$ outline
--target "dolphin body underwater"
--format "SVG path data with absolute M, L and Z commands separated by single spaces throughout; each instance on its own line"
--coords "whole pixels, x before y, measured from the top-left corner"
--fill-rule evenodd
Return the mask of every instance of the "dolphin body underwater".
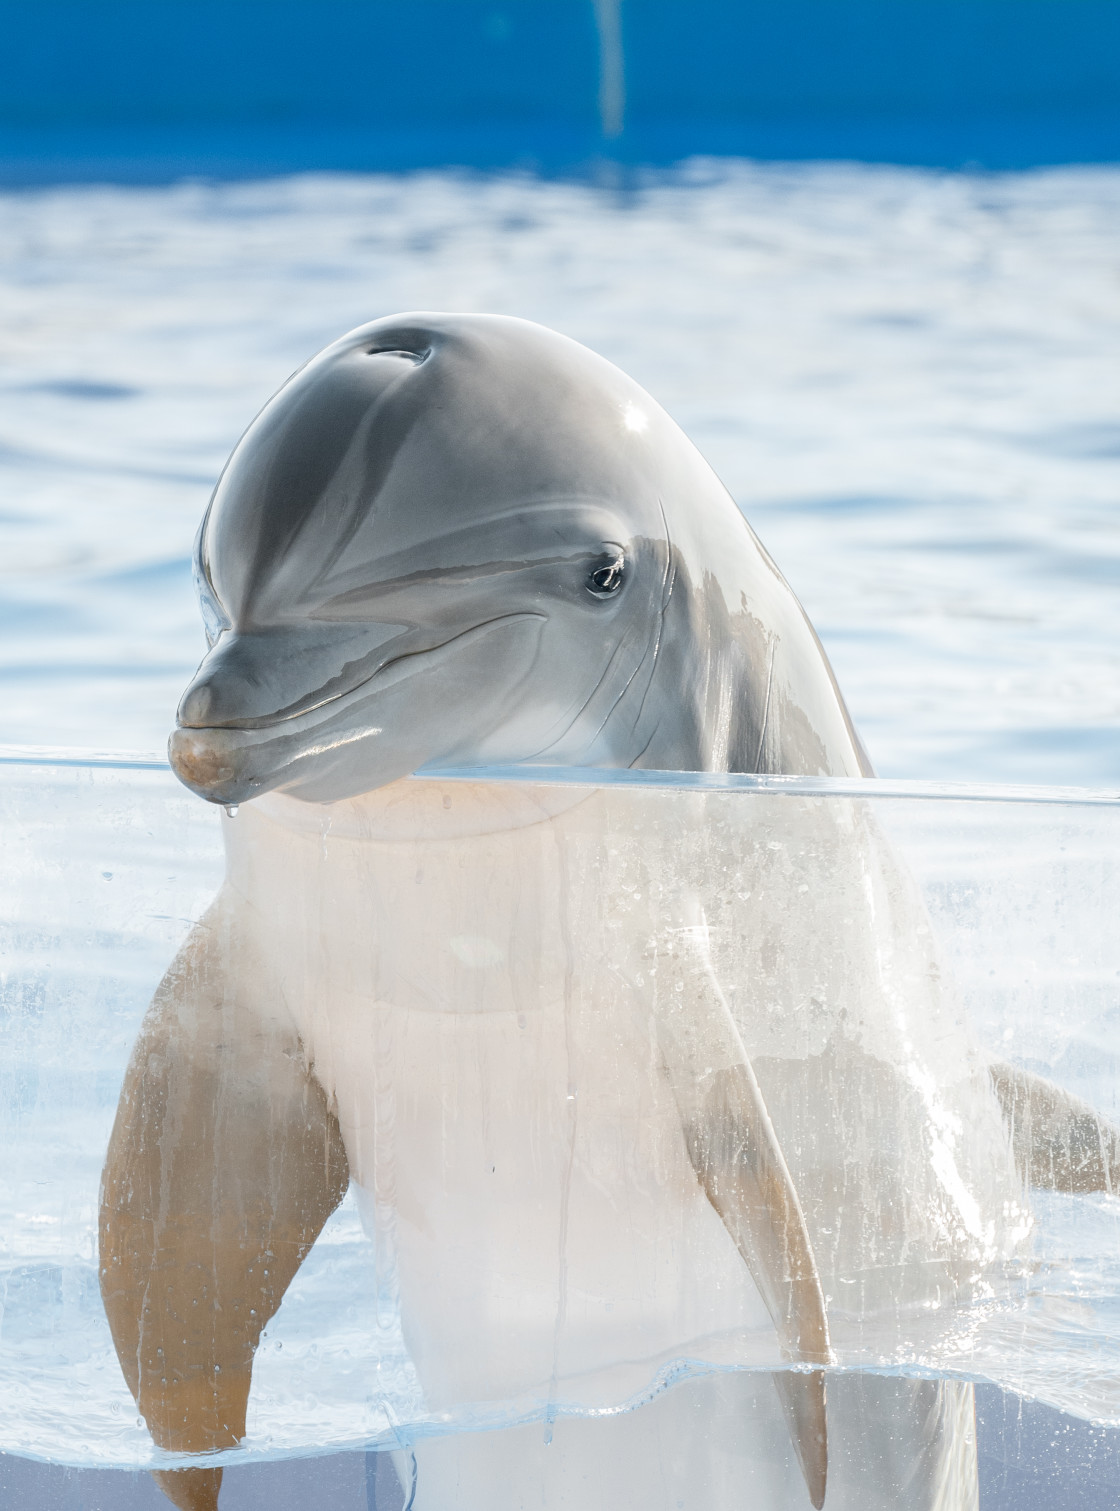
M 382 319 L 344 336 L 296 372 L 249 427 L 220 478 L 198 537 L 196 572 L 210 650 L 183 697 L 169 750 L 174 771 L 196 794 L 241 813 L 224 821 L 228 878 L 158 988 L 127 1071 L 102 1183 L 100 1247 L 103 1299 L 123 1372 L 157 1445 L 181 1453 L 230 1448 L 244 1437 L 254 1352 L 290 1281 L 352 1179 L 398 1296 L 404 1335 L 431 1411 L 511 1401 L 531 1421 L 507 1429 L 421 1438 L 396 1458 L 413 1511 L 767 1506 L 972 1511 L 978 1500 L 971 1384 L 841 1369 L 913 1355 L 931 1316 L 967 1304 L 1020 1255 L 1031 1227 L 1024 1182 L 1082 1191 L 1111 1186 L 1120 1142 L 1085 1106 L 980 1052 L 942 975 L 922 901 L 861 802 L 781 796 L 734 800 L 726 793 L 405 778 L 420 768 L 504 764 L 849 777 L 872 775 L 821 645 L 794 595 L 701 455 L 650 397 L 616 368 L 569 339 L 512 317 L 416 314 Z M 221 1468 L 202 1466 L 158 1473 L 169 1499 L 189 1511 L 217 1507 Z M 672 1389 L 650 1389 L 683 1358 L 697 1371 Z

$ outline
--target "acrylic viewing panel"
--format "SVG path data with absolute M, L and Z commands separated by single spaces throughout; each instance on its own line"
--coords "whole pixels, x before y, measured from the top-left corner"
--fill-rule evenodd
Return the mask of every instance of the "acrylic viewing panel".
M 1039 793 L 1012 800 L 883 784 L 712 783 L 584 773 L 579 780 L 419 778 L 330 810 L 269 796 L 224 819 L 155 766 L 0 764 L 3 825 L 0 1093 L 0 1449 L 72 1464 L 138 1467 L 160 1462 L 121 1376 L 99 1296 L 96 1243 L 99 1177 L 130 1050 L 159 979 L 222 883 L 224 826 L 236 896 L 251 900 L 255 981 L 263 1003 L 283 1003 L 342 1123 L 355 1183 L 297 1274 L 257 1353 L 245 1442 L 224 1460 L 396 1443 L 412 1434 L 619 1408 L 685 1371 L 780 1367 L 777 1337 L 744 1264 L 696 1179 L 683 1129 L 704 1116 L 685 1072 L 719 1073 L 730 1022 L 756 1073 L 814 1243 L 838 1365 L 983 1379 L 1097 1421 L 1120 1422 L 1120 1201 L 1086 1177 L 1026 1185 L 995 1085 L 1004 1063 L 1040 1076 L 1120 1122 L 1120 804 Z M 1034 1181 L 1059 1160 L 1035 1123 Z M 1099 1123 L 1094 1157 L 1111 1170 L 1108 1127 Z

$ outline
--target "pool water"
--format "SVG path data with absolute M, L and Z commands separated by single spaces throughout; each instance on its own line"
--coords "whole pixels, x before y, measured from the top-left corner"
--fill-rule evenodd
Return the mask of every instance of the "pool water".
M 175 949 L 213 894 L 223 871 L 217 813 L 189 796 L 163 767 L 28 762 L 8 755 L 0 764 L 0 810 L 6 842 L 0 881 L 0 1218 L 0 1488 L 45 1507 L 143 1506 L 151 1490 L 142 1470 L 182 1462 L 156 1452 L 121 1377 L 98 1293 L 96 1227 L 98 1181 L 125 1063 L 150 996 Z M 871 783 L 870 810 L 918 880 L 971 1027 L 987 1050 L 1030 1066 L 1120 1121 L 1115 999 L 1120 957 L 1111 921 L 1120 902 L 1116 862 L 1120 801 L 1060 800 L 1047 790 L 1011 790 L 1008 802 L 971 790 Z M 1033 1193 L 1030 1244 L 995 1264 L 974 1302 L 899 1315 L 903 1330 L 895 1336 L 888 1309 L 855 1331 L 834 1316 L 834 1341 L 844 1364 L 897 1370 L 946 1371 L 979 1381 L 979 1450 L 985 1509 L 1043 1504 L 1109 1505 L 1120 1438 L 1120 1204 L 1114 1196 Z M 256 1362 L 245 1444 L 220 1456 L 231 1472 L 227 1504 L 280 1506 L 276 1462 L 292 1470 L 282 1486 L 338 1483 L 332 1501 L 398 1511 L 398 1483 L 386 1453 L 408 1433 L 504 1425 L 540 1413 L 529 1398 L 429 1411 L 392 1311 L 377 1289 L 377 1267 L 354 1200 L 348 1198 L 331 1218 L 266 1331 Z M 655 803 L 670 834 L 681 835 L 684 813 L 710 814 L 712 840 L 761 820 L 781 850 L 782 825 L 804 799 L 734 788 L 695 807 L 685 778 L 668 785 L 620 773 L 617 802 Z M 561 1411 L 583 1411 L 587 1402 L 561 1394 Z M 654 1361 L 636 1388 L 659 1376 Z
M 696 162 L 674 173 L 574 182 L 515 175 L 306 176 L 254 184 L 55 188 L 0 195 L 0 687 L 3 741 L 158 751 L 204 644 L 188 572 L 191 538 L 223 460 L 253 414 L 294 367 L 345 328 L 403 308 L 486 309 L 526 315 L 567 332 L 624 366 L 660 400 L 709 457 L 798 592 L 821 634 L 877 768 L 883 776 L 1113 787 L 1120 781 L 1120 450 L 1115 360 L 1120 334 L 1120 168 L 1061 169 L 1010 175 L 949 174 L 856 165 L 770 165 Z M 144 906 L 147 945 L 122 967 L 132 986 L 99 1081 L 82 1190 L 24 1212 L 50 1219 L 23 1251 L 6 1255 L 3 1322 L 9 1402 L 17 1404 L 21 1349 L 42 1350 L 34 1328 L 78 1321 L 83 1358 L 61 1356 L 0 1451 L 0 1501 L 52 1511 L 140 1511 L 166 1504 L 140 1467 L 146 1448 L 97 1318 L 88 1206 L 126 1046 L 162 958 L 213 885 L 215 854 L 204 845 L 176 859 L 198 875 Z M 983 1511 L 1100 1511 L 1120 1504 L 1120 1431 L 1113 1411 L 977 1388 Z M 350 1447 L 318 1458 L 230 1465 L 223 1510 L 311 1505 L 398 1511 L 401 1491 L 384 1455 Z M 1096 1344 L 1081 1323 L 1112 1290 L 1113 1199 L 1099 1199 L 1069 1286 L 1064 1344 L 1090 1365 Z M 72 1449 L 58 1381 L 117 1392 L 119 1451 Z M 44 1001 L 14 967 L 9 934 L 4 977 L 9 1028 L 34 1023 Z M 1116 1061 L 1098 1041 L 1060 1066 L 1116 1089 Z M 360 1243 L 356 1213 L 343 1208 L 320 1262 L 348 1261 Z M 282 1358 L 265 1345 L 262 1374 L 283 1388 Z M 314 1317 L 316 1269 L 309 1265 L 303 1302 Z M 1116 1377 L 1106 1343 L 1097 1385 Z M 350 1444 L 371 1427 L 352 1418 Z
M 1112 1511 L 1120 1497 L 1120 1430 L 1098 1427 L 981 1385 L 976 1392 L 981 1511 Z M 332 1511 L 404 1511 L 404 1498 L 397 1478 L 385 1454 L 352 1452 L 284 1462 L 232 1467 L 224 1472 L 221 1511 L 303 1511 L 310 1505 L 330 1506 Z M 74 1468 L 0 1455 L 0 1494 L 6 1504 L 44 1511 L 166 1511 L 168 1503 L 147 1473 Z
M 541 320 L 587 343 L 628 370 L 669 410 L 715 465 L 808 608 L 881 775 L 1108 785 L 1120 779 L 1120 449 L 1115 353 L 1120 345 L 1120 168 L 971 175 L 854 165 L 695 163 L 671 174 L 573 182 L 514 175 L 307 176 L 256 183 L 38 189 L 0 195 L 0 679 L 6 740 L 106 748 L 162 749 L 177 700 L 204 647 L 187 571 L 191 540 L 220 467 L 251 416 L 294 368 L 341 331 L 379 315 L 407 308 L 494 310 Z

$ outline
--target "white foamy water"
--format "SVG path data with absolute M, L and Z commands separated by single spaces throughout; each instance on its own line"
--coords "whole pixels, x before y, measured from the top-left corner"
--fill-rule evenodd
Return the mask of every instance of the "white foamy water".
M 1114 785 L 1120 764 L 1120 169 L 1073 169 L 990 177 L 850 166 L 704 166 L 629 188 L 431 173 L 406 177 L 305 177 L 246 185 L 57 189 L 0 196 L 0 688 L 3 740 L 158 749 L 203 643 L 187 570 L 192 536 L 221 463 L 256 410 L 300 362 L 351 325 L 404 308 L 496 310 L 544 321 L 599 350 L 648 386 L 710 458 L 800 594 L 821 633 L 880 772 L 889 775 Z

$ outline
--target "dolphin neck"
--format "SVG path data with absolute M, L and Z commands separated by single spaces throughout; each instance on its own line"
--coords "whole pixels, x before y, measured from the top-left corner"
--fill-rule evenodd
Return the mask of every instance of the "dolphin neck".
M 595 790 L 530 784 L 478 781 L 405 778 L 364 794 L 331 803 L 311 803 L 275 791 L 253 801 L 253 807 L 270 821 L 290 830 L 342 839 L 394 842 L 441 841 L 518 830 L 544 823 L 595 798 Z
M 873 775 L 824 650 L 794 592 L 729 498 L 727 507 L 704 521 L 709 539 L 674 550 L 674 568 L 650 675 L 640 694 L 640 711 L 632 738 L 642 754 L 629 763 L 633 768 L 852 777 Z

